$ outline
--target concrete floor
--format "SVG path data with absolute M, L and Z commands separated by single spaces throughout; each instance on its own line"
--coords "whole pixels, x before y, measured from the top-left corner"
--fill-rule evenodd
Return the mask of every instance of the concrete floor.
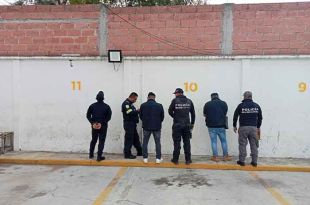
M 310 173 L 292 172 L 257 172 L 235 171 L 179 169 L 145 168 L 130 168 L 78 166 L 54 166 L 6 165 L 0 164 L 0 205 L 34 205 L 38 204 L 51 205 L 66 205 L 70 204 L 79 205 L 97 204 L 122 205 L 168 205 L 172 204 L 175 205 L 190 204 L 197 205 L 201 204 L 230 205 L 262 205 L 285 204 L 306 205 L 310 205 Z

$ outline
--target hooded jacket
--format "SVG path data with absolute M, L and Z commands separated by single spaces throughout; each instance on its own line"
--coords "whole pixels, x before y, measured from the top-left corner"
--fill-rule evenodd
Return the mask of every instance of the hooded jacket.
M 88 121 L 92 124 L 97 122 L 102 124 L 103 125 L 107 125 L 111 118 L 112 114 L 112 112 L 110 106 L 103 102 L 104 98 L 104 94 L 101 90 L 97 95 L 96 98 L 97 102 L 90 105 L 87 111 L 87 114 L 86 114 Z

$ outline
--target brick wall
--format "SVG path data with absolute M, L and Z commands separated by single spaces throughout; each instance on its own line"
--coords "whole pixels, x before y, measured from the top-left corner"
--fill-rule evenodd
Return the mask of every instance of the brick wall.
M 108 25 L 108 47 L 112 49 L 122 49 L 126 55 L 161 56 L 170 55 L 174 56 L 181 55 L 215 55 L 220 54 L 222 16 L 223 6 L 176 6 L 172 7 L 152 7 L 112 9 L 112 12 L 109 12 Z M 122 19 L 124 19 L 139 28 L 145 31 L 160 37 L 160 40 L 152 38 L 126 22 Z
M 288 4 L 268 4 L 246 5 L 234 5 L 234 10 L 233 14 L 234 18 L 233 41 L 233 54 L 238 55 L 238 54 L 251 55 L 256 54 L 260 55 L 293 54 L 310 54 L 310 3 L 290 3 Z
M 59 56 L 63 54 L 77 54 L 89 56 L 99 56 L 98 43 L 98 18 L 100 15 L 100 9 L 98 5 L 86 5 L 84 6 L 22 6 L 0 7 L 0 56 Z
M 227 7 L 220 5 L 194 6 L 152 7 L 128 8 L 114 8 L 106 11 L 99 5 L 61 6 L 0 6 L 0 56 L 59 56 L 63 54 L 79 54 L 83 56 L 97 56 L 103 53 L 99 49 L 121 49 L 125 56 L 168 56 L 213 55 L 222 55 L 222 43 L 228 48 L 227 43 L 232 45 L 231 55 L 310 54 L 310 3 L 287 3 L 280 4 L 233 5 L 231 8 L 233 16 L 232 20 L 230 40 L 224 42 L 222 38 L 227 30 L 223 24 Z M 102 23 L 102 15 L 108 13 L 107 22 Z

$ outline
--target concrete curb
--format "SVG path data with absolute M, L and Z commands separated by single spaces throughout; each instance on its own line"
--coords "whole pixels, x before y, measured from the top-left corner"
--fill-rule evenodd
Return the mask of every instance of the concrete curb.
M 298 172 L 310 172 L 310 166 L 289 166 L 273 165 L 275 166 L 267 165 L 260 165 L 257 167 L 253 167 L 249 165 L 242 167 L 238 165 L 226 164 L 217 164 L 197 163 L 193 163 L 189 165 L 186 165 L 182 163 L 178 165 L 174 165 L 173 163 L 168 162 L 164 162 L 160 164 L 156 164 L 152 162 L 145 164 L 141 161 L 114 160 L 109 160 L 98 162 L 94 160 L 87 160 L 59 159 L 40 159 L 18 158 L 13 158 L 0 158 L 0 164 L 17 164 L 40 165 L 64 165 L 87 166 L 102 166 L 125 167 L 135 167 L 158 168 L 167 168 L 190 169 L 199 169 L 222 170 L 231 170 L 254 171 L 275 171 Z

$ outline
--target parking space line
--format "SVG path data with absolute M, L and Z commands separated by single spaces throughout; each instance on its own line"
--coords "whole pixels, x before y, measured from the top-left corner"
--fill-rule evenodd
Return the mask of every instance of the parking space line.
M 115 176 L 107 186 L 108 187 L 105 187 L 95 201 L 92 205 L 100 205 L 104 204 L 104 203 L 115 186 L 118 182 L 122 176 L 124 176 L 128 169 L 128 167 L 121 167 Z
M 285 199 L 279 191 L 271 186 L 271 185 L 260 177 L 258 175 L 256 172 L 250 172 L 251 176 L 253 176 L 259 183 L 263 185 L 263 186 L 277 201 L 282 205 L 291 205 L 291 203 L 286 199 Z

